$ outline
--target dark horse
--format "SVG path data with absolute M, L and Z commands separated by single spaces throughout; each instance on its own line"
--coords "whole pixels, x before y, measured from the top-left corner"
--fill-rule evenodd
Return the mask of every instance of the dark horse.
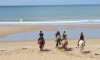
M 41 37 L 38 39 L 38 43 L 39 45 L 40 51 L 43 51 L 43 46 L 44 48 L 45 41 L 43 37 Z

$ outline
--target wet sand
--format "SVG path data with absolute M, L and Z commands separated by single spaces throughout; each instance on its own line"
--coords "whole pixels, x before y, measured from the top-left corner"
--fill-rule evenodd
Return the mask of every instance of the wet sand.
M 18 25 L 20 26 L 16 25 L 18 26 L 14 25 L 10 25 L 8 26 L 0 26 L 0 37 L 3 37 L 9 34 L 17 33 L 24 32 L 29 32 L 38 30 L 42 30 L 53 31 L 57 31 L 59 29 L 63 29 L 61 28 L 67 29 L 71 29 L 82 28 L 95 29 L 100 29 L 100 25 L 58 25 L 60 26 L 56 25 L 58 26 L 50 25 L 45 26 L 47 25 Z

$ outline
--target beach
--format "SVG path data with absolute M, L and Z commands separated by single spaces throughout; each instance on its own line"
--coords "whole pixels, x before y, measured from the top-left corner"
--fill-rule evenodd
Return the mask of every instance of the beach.
M 100 5 L 34 5 L 30 6 L 24 5 L 22 6 L 0 6 L 0 60 L 100 60 Z M 57 31 L 58 30 L 59 30 L 62 38 L 62 36 L 63 32 L 65 31 L 67 35 L 68 43 L 67 50 L 63 49 L 55 48 L 56 43 L 55 40 L 55 34 Z M 37 39 L 38 41 L 40 31 L 42 31 L 44 35 L 45 43 L 44 49 L 43 51 L 39 51 L 39 46 L 37 43 Z M 77 47 L 77 44 L 80 37 L 82 31 L 86 42 L 84 49 L 84 50 L 81 54 L 80 49 L 80 48 Z
M 84 53 L 81 53 L 79 50 L 79 48 L 76 48 L 77 43 L 77 39 L 71 39 L 73 40 L 68 40 L 69 44 L 68 43 L 68 48 L 72 50 L 66 51 L 62 49 L 55 48 L 55 41 L 53 40 L 46 40 L 46 43 L 44 47 L 44 51 L 39 52 L 41 51 L 39 51 L 39 47 L 36 40 L 34 41 L 24 41 L 8 42 L 0 42 L 0 60 L 41 60 L 39 59 L 44 60 L 62 60 L 60 59 L 67 60 L 65 59 L 70 60 L 91 60 L 89 59 L 94 60 L 99 60 L 100 58 L 100 40 L 98 39 L 86 39 L 86 45 L 84 49 Z
M 44 51 L 41 51 L 40 53 L 39 49 L 39 45 L 37 43 L 37 39 L 33 40 L 24 40 L 26 41 L 22 40 L 18 41 L 17 40 L 5 41 L 1 41 L 0 44 L 0 60 L 41 60 L 39 59 L 44 60 L 62 60 L 60 59 L 67 60 L 65 59 L 72 60 L 91 60 L 89 59 L 94 60 L 99 60 L 100 58 L 100 39 L 98 38 L 85 38 L 86 42 L 86 45 L 84 49 L 84 53 L 81 53 L 79 49 L 78 47 L 77 49 L 77 42 L 79 38 L 73 39 L 68 38 L 68 49 L 70 50 L 65 51 L 67 50 L 55 48 L 55 43 L 56 45 L 55 38 L 50 40 L 48 39 L 46 39 L 46 43 L 44 47 Z M 24 32 L 35 31 L 39 30 L 43 30 L 46 31 L 44 30 L 51 32 L 49 31 L 53 31 L 55 32 L 59 29 L 64 29 L 62 28 L 73 30 L 79 28 L 77 29 L 82 28 L 87 28 L 91 30 L 93 29 L 96 30 L 94 29 L 99 29 L 100 27 L 100 25 L 87 25 L 83 26 L 82 24 L 82 26 L 72 25 L 60 26 L 60 27 L 49 25 L 45 26 L 47 25 L 28 25 L 30 26 L 26 25 L 12 25 L 6 26 L 7 25 L 3 26 L 0 26 L 0 37 L 3 38 L 8 35 L 11 34 Z
M 46 31 L 44 30 L 48 31 L 52 31 L 56 32 L 57 30 L 64 29 L 68 29 L 72 30 L 76 29 L 80 28 L 78 29 L 82 28 L 86 28 L 91 30 L 100 29 L 100 25 L 99 24 L 95 25 L 96 24 L 86 25 L 70 25 L 72 24 L 68 25 L 60 25 L 62 24 L 58 25 L 20 25 L 16 24 L 18 25 L 6 25 L 0 26 L 1 29 L 0 30 L 1 34 L 0 32 L 0 37 L 6 36 L 6 35 L 15 33 L 26 32 L 39 30 L 43 30 Z

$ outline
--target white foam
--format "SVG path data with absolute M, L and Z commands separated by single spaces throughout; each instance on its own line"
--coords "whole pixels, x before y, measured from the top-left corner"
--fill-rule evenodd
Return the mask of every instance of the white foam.
M 72 21 L 68 20 L 70 21 L 41 21 L 29 22 L 22 22 L 24 21 L 18 22 L 0 22 L 0 25 L 5 25 L 6 24 L 10 25 L 15 24 L 13 25 L 18 25 L 21 24 L 19 25 L 30 24 L 36 25 L 47 24 L 56 24 L 54 25 L 59 24 L 100 24 L 100 20 L 78 20 L 74 21 L 76 20 Z

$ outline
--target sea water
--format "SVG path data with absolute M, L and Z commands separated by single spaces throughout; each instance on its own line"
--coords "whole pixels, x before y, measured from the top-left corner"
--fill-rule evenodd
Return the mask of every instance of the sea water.
M 44 5 L 40 6 L 39 5 L 37 6 L 0 6 L 0 25 L 37 25 L 41 24 L 48 25 L 46 24 L 56 25 L 60 24 L 61 25 L 74 24 L 78 24 L 82 26 L 83 24 L 87 25 L 88 24 L 92 24 L 96 25 L 94 24 L 100 25 L 100 5 L 59 5 L 45 6 L 47 5 L 43 6 Z M 84 32 L 85 38 L 85 39 L 88 38 L 100 38 L 100 29 L 95 29 L 81 28 L 77 29 L 79 28 L 75 29 L 71 29 L 73 30 L 67 29 L 59 29 L 61 32 L 61 36 L 64 30 L 65 31 L 66 31 L 68 39 L 72 38 L 76 38 L 79 39 L 80 33 L 80 32 Z M 38 36 L 40 30 L 36 30 L 38 31 L 28 32 L 24 32 L 20 33 L 10 34 L 4 37 L 2 37 L 1 36 L 0 41 L 5 41 L 22 40 L 37 40 L 39 36 L 39 34 Z M 56 31 L 51 32 L 49 31 L 43 31 L 44 35 L 44 37 L 46 40 L 50 40 L 50 39 L 54 40 L 55 39 L 55 35 Z
M 30 24 L 53 24 L 57 23 L 60 24 L 58 23 L 65 24 L 63 23 L 68 24 L 72 24 L 70 23 L 77 24 L 100 24 L 100 5 L 38 5 L 38 6 L 36 5 L 34 6 L 0 6 L 0 20 L 1 24 L 8 24 L 12 23 L 17 24 L 20 22 L 22 24 L 26 23 L 27 25 L 27 23 Z

